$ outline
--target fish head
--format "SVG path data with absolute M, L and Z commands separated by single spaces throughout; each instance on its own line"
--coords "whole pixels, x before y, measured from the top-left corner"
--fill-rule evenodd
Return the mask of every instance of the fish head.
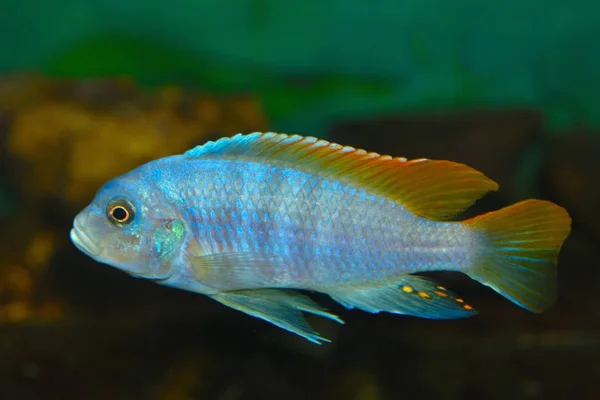
M 155 184 L 140 171 L 134 171 L 110 181 L 99 189 L 91 203 L 87 206 L 74 218 L 73 227 L 70 233 L 71 240 L 78 249 L 96 261 L 113 266 L 135 276 L 155 280 L 165 280 L 174 273 L 173 261 L 181 249 L 185 236 L 185 225 L 176 209 L 168 206 L 159 193 Z

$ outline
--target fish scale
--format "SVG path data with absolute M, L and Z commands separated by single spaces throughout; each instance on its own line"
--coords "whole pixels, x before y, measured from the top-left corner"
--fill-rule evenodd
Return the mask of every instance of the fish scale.
M 453 267 L 451 260 L 467 249 L 470 238 L 467 231 L 459 224 L 449 225 L 412 216 L 395 203 L 346 185 L 303 172 L 293 171 L 283 176 L 280 169 L 273 166 L 251 162 L 215 161 L 197 160 L 189 166 L 198 178 L 192 184 L 196 190 L 181 190 L 179 196 L 191 208 L 219 209 L 220 213 L 190 212 L 191 222 L 197 226 L 196 233 L 199 239 L 207 238 L 210 244 L 209 252 L 230 251 L 256 251 L 281 256 L 289 267 L 304 273 L 296 275 L 300 280 L 293 283 L 297 287 L 314 287 L 325 282 L 330 285 L 374 279 L 384 281 L 397 274 Z M 363 214 L 367 223 L 357 224 L 355 216 Z M 175 195 L 178 189 L 167 188 L 165 195 Z M 449 249 L 449 252 L 432 252 L 435 248 Z M 254 241 L 249 229 L 258 234 Z M 249 217 L 254 214 L 258 215 L 258 222 Z M 200 178 L 211 175 L 211 181 Z M 229 185 L 218 184 L 229 180 Z

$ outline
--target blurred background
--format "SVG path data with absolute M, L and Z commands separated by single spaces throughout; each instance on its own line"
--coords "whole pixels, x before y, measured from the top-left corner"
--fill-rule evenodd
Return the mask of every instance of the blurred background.
M 24 0 L 0 5 L 0 399 L 338 399 L 361 400 L 400 399 L 600 399 L 600 124 L 600 5 L 588 0 L 479 2 L 468 0 L 374 1 L 190 0 L 170 1 L 140 0 Z M 531 314 L 461 275 L 446 273 L 434 276 L 479 309 L 480 315 L 469 320 L 440 321 L 348 311 L 322 296 L 314 297 L 345 319 L 346 326 L 311 318 L 315 328 L 334 342 L 320 347 L 266 323 L 220 305 L 206 297 L 155 285 L 94 262 L 73 247 L 67 237 L 74 215 L 90 201 L 100 184 L 146 161 L 176 153 L 220 136 L 266 130 L 310 135 L 395 156 L 451 159 L 473 166 L 500 183 L 502 190 L 479 201 L 465 216 L 486 212 L 529 197 L 549 199 L 567 207 L 573 218 L 573 230 L 562 251 L 559 269 L 560 294 L 556 306 L 541 315 Z

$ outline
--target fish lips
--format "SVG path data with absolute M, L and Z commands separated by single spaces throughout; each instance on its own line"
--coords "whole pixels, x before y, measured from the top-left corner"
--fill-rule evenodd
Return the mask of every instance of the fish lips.
M 81 251 L 89 256 L 94 257 L 98 256 L 101 252 L 102 248 L 95 244 L 91 239 L 80 226 L 79 227 L 76 219 L 73 227 L 70 232 L 70 236 L 71 240 L 76 247 Z

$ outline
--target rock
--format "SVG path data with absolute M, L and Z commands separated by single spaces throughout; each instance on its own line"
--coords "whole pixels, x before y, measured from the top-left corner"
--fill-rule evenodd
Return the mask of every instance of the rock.
M 584 232 L 593 237 L 596 242 L 600 240 L 600 136 L 587 133 L 559 135 L 553 139 L 543 160 L 541 178 L 544 189 L 549 196 L 568 209 L 576 224 Z
M 11 179 L 19 188 L 23 198 L 44 201 L 51 199 L 62 199 L 75 208 L 82 206 L 104 182 L 152 159 L 182 152 L 206 140 L 215 132 L 225 135 L 246 131 L 264 130 L 266 122 L 260 106 L 252 97 L 244 95 L 219 98 L 200 92 L 190 93 L 175 87 L 163 87 L 153 91 L 143 90 L 128 80 L 41 80 L 37 78 L 30 84 L 23 83 L 24 93 L 19 92 L 21 85 L 0 84 L 0 92 L 8 92 L 7 97 L 0 105 L 0 113 L 8 111 L 12 117 L 4 145 L 17 160 L 9 170 Z

